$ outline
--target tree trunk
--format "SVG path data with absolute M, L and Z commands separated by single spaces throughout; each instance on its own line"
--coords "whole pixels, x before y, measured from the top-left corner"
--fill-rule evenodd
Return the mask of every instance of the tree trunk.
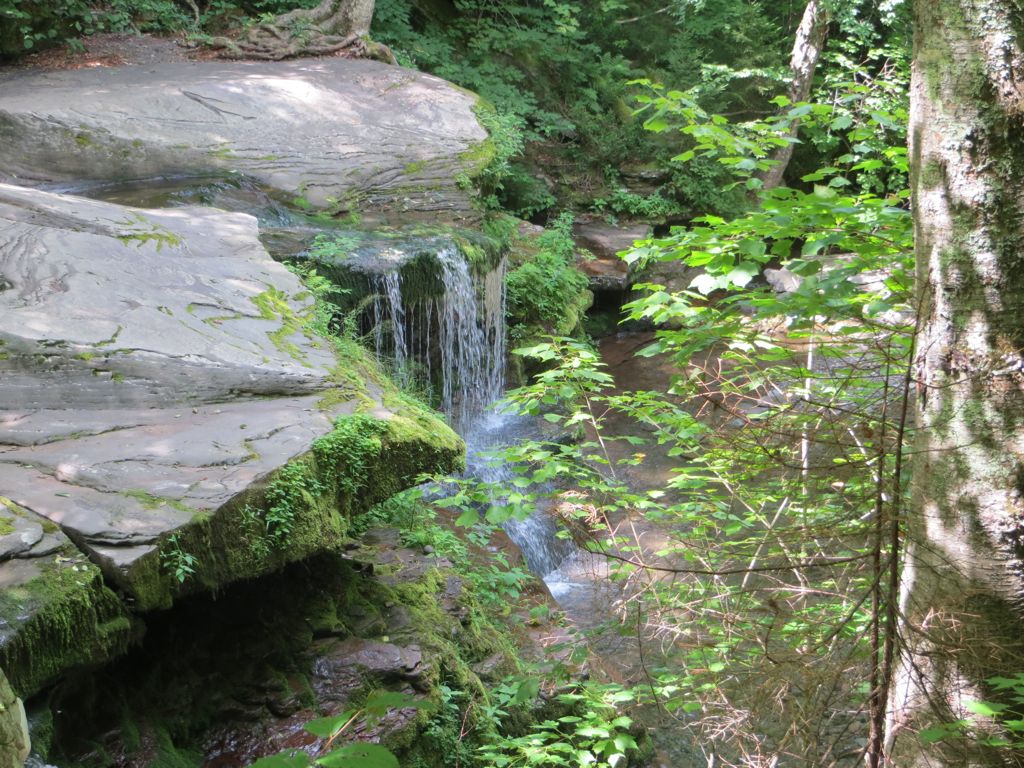
M 916 0 L 914 4 L 915 44 L 911 91 L 910 153 L 921 326 L 916 363 L 918 429 L 913 457 L 912 502 L 908 517 L 900 599 L 903 620 L 900 657 L 890 690 L 886 748 L 889 765 L 904 767 L 1024 765 L 1021 755 L 982 747 L 973 739 L 950 739 L 928 746 L 917 735 L 922 728 L 972 717 L 965 709 L 967 701 L 999 699 L 985 678 L 1024 672 L 1024 363 L 1024 90 L 1018 79 L 1024 68 L 1024 9 L 1017 0 Z
M 829 19 L 823 0 L 809 0 L 796 32 L 790 64 L 790 84 L 787 95 L 791 103 L 807 101 L 810 95 L 816 68 L 822 54 L 827 36 Z M 792 142 L 777 150 L 771 158 L 777 164 L 759 174 L 764 189 L 771 189 L 781 185 L 795 146 Z M 794 120 L 789 127 L 788 139 L 795 140 L 799 129 L 799 120 Z
M 270 21 L 253 26 L 239 39 L 216 38 L 211 45 L 225 51 L 227 57 L 277 60 L 301 56 L 346 54 L 380 59 L 389 63 L 396 63 L 388 47 L 369 41 L 368 37 L 376 0 L 322 0 L 316 7 L 309 9 L 298 9 L 279 15 Z
M 276 21 L 280 26 L 290 26 L 300 19 L 305 23 L 313 23 L 326 32 L 345 36 L 349 35 L 366 36 L 369 32 L 376 0 L 321 0 L 318 6 L 307 11 L 300 9 L 281 15 Z

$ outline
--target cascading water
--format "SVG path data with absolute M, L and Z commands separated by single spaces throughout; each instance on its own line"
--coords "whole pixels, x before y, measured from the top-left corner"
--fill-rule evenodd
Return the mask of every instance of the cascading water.
M 408 383 L 408 350 L 405 334 L 405 312 L 401 294 L 401 279 L 399 271 L 391 271 L 377 276 L 373 279 L 374 297 L 372 308 L 374 323 L 374 344 L 376 356 L 380 359 L 384 355 L 385 339 L 385 330 L 389 329 L 391 333 L 394 370 L 394 375 L 399 384 L 404 385 Z
M 440 405 L 467 441 L 467 474 L 499 487 L 510 485 L 511 472 L 508 466 L 496 466 L 484 457 L 485 453 L 526 435 L 531 426 L 530 420 L 498 412 L 490 407 L 504 392 L 506 351 L 504 261 L 481 278 L 475 279 L 465 258 L 455 246 L 441 247 L 435 254 L 444 293 L 410 302 L 404 301 L 401 275 L 398 268 L 374 276 L 370 281 L 374 296 L 370 310 L 375 351 L 378 357 L 391 359 L 396 379 L 404 385 L 417 380 L 433 397 L 436 378 Z M 576 548 L 569 539 L 559 538 L 557 525 L 548 513 L 539 509 L 523 520 L 509 520 L 504 529 L 521 550 L 529 568 L 540 576 L 550 574 Z
M 511 487 L 514 474 L 508 464 L 496 464 L 488 459 L 488 453 L 519 439 L 534 437 L 535 424 L 532 419 L 516 416 L 490 409 L 475 418 L 471 430 L 464 435 L 467 443 L 467 474 L 497 487 Z M 552 516 L 541 506 L 524 519 L 510 519 L 503 524 L 503 528 L 522 553 L 528 567 L 535 574 L 545 578 L 578 549 L 570 539 L 559 537 L 559 528 Z
M 465 259 L 456 247 L 449 245 L 438 250 L 435 255 L 443 292 L 440 296 L 422 298 L 409 304 L 404 300 L 401 274 L 399 268 L 372 276 L 373 301 L 370 309 L 375 352 L 379 358 L 390 358 L 396 377 L 403 385 L 417 379 L 432 395 L 436 384 L 441 408 L 458 427 L 466 428 L 491 403 L 500 398 L 504 387 L 505 329 L 504 320 L 504 261 L 480 280 L 475 280 Z
M 458 424 L 465 427 L 490 404 L 502 395 L 504 383 L 504 307 L 503 286 L 504 264 L 493 272 L 499 279 L 497 291 L 489 280 L 485 280 L 480 292 L 475 285 L 466 262 L 453 247 L 437 253 L 446 289 L 438 310 L 442 376 L 441 408 Z M 482 307 L 477 293 L 483 293 Z

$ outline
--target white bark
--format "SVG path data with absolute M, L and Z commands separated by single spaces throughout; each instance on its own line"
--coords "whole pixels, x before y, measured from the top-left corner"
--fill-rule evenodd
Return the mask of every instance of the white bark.
M 790 84 L 786 95 L 792 103 L 807 101 L 810 95 L 815 72 L 826 42 L 828 30 L 828 14 L 822 0 L 809 0 L 796 32 L 790 63 Z M 771 159 L 777 164 L 760 174 L 764 189 L 771 189 L 780 185 L 794 150 L 794 144 L 790 143 L 775 152 Z M 789 129 L 788 138 L 792 141 L 796 139 L 800 121 L 794 120 Z
M 965 703 L 997 697 L 984 683 L 987 677 L 1024 671 L 1024 587 L 1021 540 L 1024 529 L 1024 379 L 1021 362 L 1024 339 L 1024 136 L 1021 107 L 1023 92 L 1017 79 L 1024 66 L 1019 30 L 1024 29 L 1024 11 L 1015 0 L 916 0 L 910 135 L 918 283 L 924 315 L 917 364 L 917 438 L 914 452 L 912 497 L 900 598 L 903 617 L 901 659 L 891 690 L 887 742 L 888 765 L 903 767 L 1023 765 L 1022 756 L 983 748 L 970 739 L 955 739 L 926 747 L 917 736 L 921 728 L 969 717 Z

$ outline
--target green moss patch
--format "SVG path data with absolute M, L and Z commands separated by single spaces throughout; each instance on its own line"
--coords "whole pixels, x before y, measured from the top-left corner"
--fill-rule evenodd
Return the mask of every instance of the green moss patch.
M 309 451 L 283 466 L 212 515 L 195 517 L 190 525 L 162 539 L 154 552 L 138 561 L 127 575 L 139 610 L 169 607 L 177 596 L 203 590 L 216 590 L 230 582 L 256 577 L 320 553 L 341 550 L 349 539 L 351 517 L 413 485 L 422 474 L 453 472 L 464 466 L 464 442 L 437 416 L 412 399 L 393 391 L 384 398 L 390 413 L 383 420 L 366 414 L 337 417 L 333 431 L 314 441 Z
M 23 696 L 34 693 L 70 668 L 101 663 L 124 652 L 132 635 L 132 624 L 122 601 L 104 585 L 100 571 L 69 544 L 57 554 L 35 559 L 9 561 L 0 566 L 0 619 L 4 620 L 0 634 L 0 666 L 6 673 L 16 691 Z

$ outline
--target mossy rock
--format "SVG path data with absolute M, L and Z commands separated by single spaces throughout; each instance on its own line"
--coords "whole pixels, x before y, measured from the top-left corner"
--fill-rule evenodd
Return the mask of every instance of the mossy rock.
M 375 279 L 389 272 L 397 272 L 401 281 L 403 304 L 410 308 L 420 302 L 439 299 L 447 290 L 437 254 L 445 250 L 455 249 L 466 262 L 472 273 L 482 276 L 498 268 L 505 253 L 503 243 L 478 232 L 442 226 L 423 226 L 390 231 L 360 232 L 356 231 L 320 232 L 320 240 L 307 242 L 306 249 L 296 256 L 315 265 L 317 272 L 329 278 L 341 290 L 332 297 L 343 314 L 359 309 L 378 289 Z
M 24 696 L 34 693 L 53 681 L 69 668 L 103 663 L 125 651 L 133 635 L 133 624 L 122 601 L 105 586 L 100 571 L 68 542 L 56 553 L 40 557 L 10 560 L 0 564 L 0 620 L 0 667 L 5 671 L 15 691 Z
M 22 701 L 18 698 L 2 670 L 0 670 L 0 768 L 21 768 L 29 753 L 29 737 L 24 707 Z
M 257 577 L 321 553 L 341 550 L 348 541 L 351 517 L 413 485 L 422 474 L 456 472 L 464 466 L 465 444 L 441 418 L 407 396 L 392 391 L 371 414 L 339 415 L 333 431 L 313 442 L 309 450 L 266 476 L 213 514 L 195 518 L 191 524 L 164 538 L 152 553 L 136 562 L 128 576 L 140 609 L 167 607 L 181 595 L 220 588 L 234 581 Z M 186 559 L 190 567 L 182 579 L 176 572 L 176 565 Z

